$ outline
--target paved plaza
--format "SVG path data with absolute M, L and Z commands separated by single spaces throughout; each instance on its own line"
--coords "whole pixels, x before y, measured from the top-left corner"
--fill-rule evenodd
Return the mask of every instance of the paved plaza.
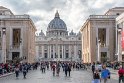
M 89 70 L 85 71 L 87 70 L 72 70 L 71 75 L 71 77 L 65 77 L 64 73 L 65 72 L 61 71 L 60 76 L 54 76 L 53 78 L 52 72 L 49 70 L 46 71 L 46 73 L 40 73 L 42 72 L 38 69 L 39 70 L 33 70 L 29 71 L 28 75 L 27 73 L 27 78 L 25 79 L 23 79 L 23 75 L 21 73 L 18 80 L 17 78 L 16 80 L 15 75 L 12 75 L 0 78 L 0 83 L 91 83 L 92 77 L 91 71 Z M 109 83 L 118 83 L 118 80 L 117 82 L 118 78 L 117 75 L 115 71 L 112 71 L 111 80 L 110 78 Z

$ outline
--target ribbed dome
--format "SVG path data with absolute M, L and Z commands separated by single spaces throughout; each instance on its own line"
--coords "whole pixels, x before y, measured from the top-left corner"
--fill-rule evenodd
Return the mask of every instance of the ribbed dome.
M 64 21 L 60 19 L 58 11 L 57 11 L 54 18 L 48 25 L 48 29 L 51 29 L 49 30 L 54 29 L 54 30 L 57 29 L 62 29 L 67 30 L 67 29 L 66 25 Z

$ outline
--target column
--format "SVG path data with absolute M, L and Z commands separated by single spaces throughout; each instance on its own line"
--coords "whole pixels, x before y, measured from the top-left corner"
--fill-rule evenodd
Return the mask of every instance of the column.
M 96 47 L 97 45 L 97 49 L 96 54 L 97 52 L 96 56 L 96 60 L 99 61 L 98 57 L 99 59 L 99 50 L 98 39 L 99 41 L 98 36 L 98 27 L 96 27 L 96 33 L 97 43 Z
M 41 58 L 44 58 L 44 44 L 41 45 L 42 50 L 42 54 Z
M 55 57 L 55 44 L 53 44 L 53 60 Z
M 106 28 L 106 45 L 108 48 L 109 44 L 109 28 Z
M 122 53 L 121 41 L 121 31 L 118 31 L 118 61 L 122 61 L 122 54 L 121 51 Z
M 49 52 L 49 58 L 51 58 L 51 44 L 50 46 L 50 51 L 49 49 L 50 54 Z
M 39 45 L 37 45 L 36 48 L 36 59 L 40 58 L 39 57 Z
M 12 39 L 13 35 L 13 31 L 11 27 L 9 27 L 10 29 L 10 33 L 9 37 L 10 35 L 9 46 L 9 60 L 12 60 L 12 52 L 11 51 L 12 47 L 12 43 L 13 37 Z
M 77 49 L 75 44 L 74 46 L 74 60 L 77 61 L 77 55 L 78 57 L 77 53 Z
M 62 46 L 62 60 L 64 57 L 63 50 L 64 52 L 63 47 L 63 43 Z
M 56 50 L 57 60 L 58 58 L 58 44 L 56 44 Z M 58 42 L 57 41 L 57 43 L 58 43 Z
M 69 43 L 69 58 L 71 59 L 72 55 L 71 54 L 71 45 Z M 71 60 L 70 60 L 70 61 L 71 61 Z
M 48 46 L 47 49 L 47 61 L 49 59 L 50 51 L 50 44 L 46 45 Z
M 2 31 L 2 58 L 1 62 L 4 63 L 6 63 L 6 28 L 3 28 Z
M 60 45 L 58 45 L 58 61 L 60 58 Z
M 105 45 L 108 49 L 109 47 L 109 28 L 106 28 L 106 43 Z M 111 61 L 110 54 L 110 50 L 107 50 L 107 59 L 108 57 Z M 115 51 L 116 51 L 116 50 L 115 49 Z
M 65 45 L 63 45 L 63 60 L 65 60 Z

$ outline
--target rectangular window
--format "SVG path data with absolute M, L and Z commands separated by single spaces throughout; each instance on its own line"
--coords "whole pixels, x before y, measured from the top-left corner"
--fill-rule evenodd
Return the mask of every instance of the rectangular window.
M 67 52 L 66 55 L 66 59 L 70 57 L 69 56 Z
M 60 58 L 62 58 L 62 54 L 60 54 Z
M 21 30 L 19 29 L 13 29 L 13 46 L 19 46 L 21 42 L 20 43 L 21 37 Z
M 51 58 L 53 58 L 53 54 L 51 54 Z
M 50 51 L 53 52 L 53 50 Z
M 103 63 L 107 61 L 108 60 L 107 53 L 108 52 L 101 52 L 101 62 L 103 62 Z
M 47 54 L 46 52 L 44 58 L 47 58 Z
M 98 38 L 100 41 L 100 43 L 102 47 L 106 46 L 106 29 L 104 28 L 99 28 L 98 31 Z
M 58 56 L 55 52 L 55 58 L 58 58 Z

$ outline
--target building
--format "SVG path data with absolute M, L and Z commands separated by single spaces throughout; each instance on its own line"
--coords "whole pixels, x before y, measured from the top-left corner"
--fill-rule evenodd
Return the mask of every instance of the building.
M 105 15 L 90 15 L 89 17 L 81 28 L 82 36 L 82 51 L 83 49 L 82 54 L 83 62 L 86 63 L 91 63 L 95 61 L 104 62 L 108 61 L 112 61 L 116 59 L 115 53 L 116 55 L 115 49 L 116 51 L 115 46 L 116 48 L 115 41 L 115 34 L 116 20 L 115 22 L 116 17 L 122 13 L 123 11 L 124 13 L 124 8 L 122 7 L 114 7 L 116 8 L 108 9 L 110 10 L 106 12 Z
M 0 6 L 0 62 L 6 63 L 7 60 L 7 62 L 18 61 L 26 61 L 31 63 L 34 62 L 35 54 L 35 36 L 36 26 L 35 28 L 34 24 L 30 18 L 29 15 L 14 15 L 11 11 L 11 10 L 2 6 Z
M 116 20 L 116 54 L 118 58 L 118 61 L 124 61 L 124 13 L 123 13 L 117 17 Z
M 48 25 L 46 33 L 46 35 L 44 34 L 42 30 L 41 31 L 38 36 L 37 34 L 36 37 L 36 41 L 35 39 L 36 45 L 36 51 L 37 59 L 43 61 L 77 61 L 77 62 L 81 61 L 81 34 L 79 33 L 77 34 L 73 32 L 73 29 L 68 35 L 67 27 L 64 21 L 61 19 L 60 18 L 58 11 L 57 11 L 53 20 L 52 19 Z

